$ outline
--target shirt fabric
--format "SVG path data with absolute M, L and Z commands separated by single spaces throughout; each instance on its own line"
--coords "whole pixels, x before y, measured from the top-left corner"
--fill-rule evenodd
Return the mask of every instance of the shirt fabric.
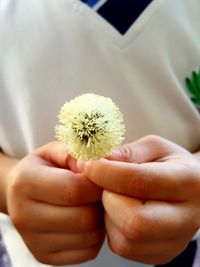
M 193 263 L 193 267 L 200 267 L 200 239 L 198 239 L 196 253 L 195 252 L 195 257 Z
M 200 0 L 153 0 L 147 7 L 128 28 L 125 33 L 121 33 L 107 18 L 86 4 L 78 0 L 0 0 L 0 144 L 1 149 L 9 156 L 21 158 L 34 149 L 54 139 L 54 128 L 57 121 L 57 115 L 60 108 L 65 102 L 83 93 L 94 93 L 112 98 L 119 107 L 123 114 L 126 127 L 126 136 L 125 143 L 134 141 L 143 136 L 150 134 L 156 134 L 168 139 L 182 146 L 192 152 L 196 151 L 200 146 L 200 117 L 197 109 L 192 102 L 189 95 L 185 89 L 185 77 L 189 76 L 193 70 L 197 70 L 200 63 L 200 45 L 199 41 L 200 29 L 199 17 L 200 5 Z M 43 266 L 35 261 L 24 245 L 20 237 L 9 221 L 3 217 L 7 222 L 3 227 L 3 233 L 14 267 L 37 266 Z M 75 266 L 89 267 L 112 266 L 118 267 L 129 266 L 138 267 L 149 266 L 130 261 L 113 254 L 105 245 L 95 261 Z M 17 254 L 12 251 L 17 249 Z
M 2 238 L 1 231 L 0 234 L 0 267 L 11 267 L 11 263 L 6 249 L 5 246 L 5 245 Z

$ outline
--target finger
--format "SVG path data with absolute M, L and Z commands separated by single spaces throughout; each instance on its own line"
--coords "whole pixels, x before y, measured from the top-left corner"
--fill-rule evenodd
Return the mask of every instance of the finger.
M 33 154 L 45 160 L 48 164 L 59 167 L 67 169 L 69 169 L 74 172 L 76 173 L 79 171 L 77 167 L 77 160 L 72 157 L 67 151 L 63 144 L 59 143 L 61 142 L 54 141 L 48 143 L 34 151 Z
M 30 168 L 27 171 L 27 173 L 23 172 L 22 176 L 24 180 L 23 182 L 21 181 L 19 186 L 16 186 L 16 189 L 19 193 L 19 190 L 23 190 L 28 197 L 36 200 L 45 202 L 50 203 L 56 205 L 61 205 L 68 206 L 81 205 L 101 200 L 102 189 L 93 183 L 89 180 L 82 174 L 75 174 L 71 171 L 59 168 L 41 165 L 37 164 L 33 165 L 33 160 L 31 160 Z
M 184 250 L 187 244 L 185 241 L 180 240 L 158 241 L 156 242 L 152 241 L 151 243 L 147 242 L 135 242 L 131 241 L 123 235 L 123 234 L 107 216 L 105 220 L 107 235 L 108 233 L 108 240 L 109 246 L 113 252 L 123 257 L 136 261 L 147 264 L 163 264 L 168 262 L 174 258 Z
M 26 234 L 23 235 L 23 238 L 26 244 L 31 251 L 33 248 L 37 249 L 38 247 L 38 252 L 43 253 L 53 253 L 66 250 L 73 250 L 89 248 L 92 246 L 100 244 L 103 242 L 105 236 L 105 232 L 104 228 L 98 228 L 96 229 L 88 232 L 80 233 L 70 233 L 72 234 L 66 233 L 36 233 L 34 232 L 31 237 L 30 232 L 26 237 Z
M 103 196 L 103 204 L 107 214 L 113 222 L 127 238 L 135 242 L 145 242 L 150 243 L 156 241 L 168 241 L 176 239 L 183 239 L 183 236 L 187 240 L 191 239 L 197 230 L 198 228 L 198 224 L 193 223 L 194 213 L 193 209 L 184 203 L 171 203 L 156 201 L 150 201 L 144 202 L 108 191 L 104 191 Z
M 46 255 L 45 256 L 40 253 L 38 257 L 36 257 L 40 262 L 52 265 L 61 265 L 76 264 L 85 262 L 93 259 L 96 258 L 102 245 L 103 244 L 97 244 L 99 245 L 95 245 L 88 248 L 77 250 L 66 250 L 53 253 Z
M 33 154 L 40 157 L 51 164 L 64 168 L 68 168 L 68 160 L 70 159 L 70 155 L 69 154 L 65 148 L 64 145 L 59 142 L 55 141 L 52 141 L 42 146 L 34 151 Z
M 108 158 L 108 159 L 116 161 L 130 162 L 137 163 L 143 163 L 147 162 L 158 161 L 162 159 L 167 157 L 172 154 L 177 153 L 185 154 L 189 154 L 186 150 L 179 146 L 159 136 L 151 135 L 142 138 L 134 142 L 120 146 L 113 150 L 111 155 Z
M 99 186 L 108 190 L 134 197 L 144 199 L 181 201 L 192 195 L 190 188 L 192 188 L 193 180 L 191 177 L 191 170 L 184 164 L 168 162 L 152 162 L 140 164 L 112 161 L 103 159 L 96 161 L 90 161 L 86 163 L 84 174 L 93 182 Z
M 20 232 L 25 231 L 53 232 L 68 233 L 76 233 L 87 232 L 95 229 L 102 225 L 102 206 L 98 204 L 94 204 L 74 207 L 64 207 L 49 205 L 45 203 L 39 202 L 27 201 L 27 207 L 22 206 L 20 215 L 16 214 L 12 216 L 12 220 L 15 226 Z

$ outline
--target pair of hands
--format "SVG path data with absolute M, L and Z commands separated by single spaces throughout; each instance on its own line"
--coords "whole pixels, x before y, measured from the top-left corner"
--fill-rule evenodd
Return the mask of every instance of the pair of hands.
M 62 265 L 83 262 L 95 258 L 101 248 L 106 231 L 111 250 L 123 257 L 149 264 L 161 264 L 169 261 L 184 250 L 188 243 L 200 226 L 200 165 L 197 157 L 179 146 L 160 137 L 154 136 L 147 136 L 133 143 L 122 146 L 116 149 L 109 158 L 85 163 L 76 161 L 68 155 L 62 146 L 56 142 L 50 143 L 38 149 L 19 162 L 11 171 L 7 191 L 7 198 L 8 212 L 15 226 L 33 255 L 41 262 L 54 265 Z

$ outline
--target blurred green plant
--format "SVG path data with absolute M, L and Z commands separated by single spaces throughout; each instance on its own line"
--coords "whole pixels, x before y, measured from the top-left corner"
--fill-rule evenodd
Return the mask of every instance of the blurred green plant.
M 192 72 L 190 77 L 186 77 L 185 82 L 185 84 L 189 94 L 192 101 L 196 106 L 200 106 L 200 66 L 198 72 L 192 71 Z

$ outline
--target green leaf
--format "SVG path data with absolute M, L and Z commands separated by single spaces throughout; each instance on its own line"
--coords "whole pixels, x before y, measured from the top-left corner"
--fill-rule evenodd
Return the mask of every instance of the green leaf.
M 200 75 L 200 67 L 199 65 L 198 75 Z
M 198 72 L 192 71 L 191 76 L 192 77 L 186 77 L 185 82 L 186 87 L 191 97 L 192 102 L 197 106 L 199 106 L 200 108 L 200 65 L 199 68 Z
M 193 89 L 193 84 L 192 84 L 190 79 L 187 77 L 185 80 L 185 84 L 187 88 L 189 93 L 190 93 L 191 97 L 197 98 L 196 97 L 196 92 L 194 88 Z
M 197 76 L 197 84 L 200 91 L 200 66 L 199 69 Z
M 200 106 L 200 99 L 197 99 L 192 97 L 191 99 L 194 104 L 198 106 Z
M 198 83 L 197 79 L 198 81 L 198 76 L 196 72 L 194 70 L 191 75 L 191 80 L 193 87 L 195 90 L 196 94 L 200 96 L 200 86 L 199 88 Z

